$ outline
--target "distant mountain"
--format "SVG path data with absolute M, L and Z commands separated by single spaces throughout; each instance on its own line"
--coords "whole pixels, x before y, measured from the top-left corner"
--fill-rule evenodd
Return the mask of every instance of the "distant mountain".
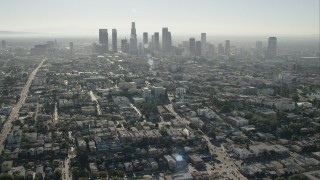
M 8 35 L 23 34 L 34 34 L 34 32 L 24 32 L 10 31 L 6 31 L 0 30 L 0 35 Z

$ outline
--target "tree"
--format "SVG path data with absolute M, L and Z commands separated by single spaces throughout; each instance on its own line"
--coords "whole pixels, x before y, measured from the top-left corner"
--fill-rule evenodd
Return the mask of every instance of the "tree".
M 13 175 L 6 173 L 0 175 L 0 180 L 14 180 L 14 179 Z
M 209 137 L 215 139 L 216 137 L 216 135 L 214 131 L 209 131 L 208 134 Z
M 76 179 L 78 179 L 80 175 L 80 171 L 76 169 L 72 170 L 72 176 Z
M 160 130 L 161 135 L 163 136 L 167 136 L 168 134 L 166 128 L 162 127 Z
M 114 171 L 113 169 L 111 173 L 113 177 L 124 177 L 124 172 L 122 170 L 118 170 L 114 169 Z
M 99 175 L 101 178 L 106 178 L 107 176 L 107 172 L 105 171 L 101 171 L 100 170 Z
M 197 129 L 197 127 L 194 123 L 190 123 L 189 126 L 191 129 Z
M 306 180 L 307 179 L 305 175 L 301 174 L 295 174 L 290 176 L 289 176 L 288 180 Z
M 231 107 L 228 105 L 223 105 L 221 108 L 220 112 L 223 113 L 230 113 L 231 111 Z
M 78 158 L 80 163 L 82 167 L 84 167 L 88 164 L 88 160 L 89 158 L 87 152 L 84 152 L 78 151 L 77 155 L 77 159 Z
M 291 138 L 293 135 L 293 130 L 289 127 L 287 126 L 283 128 L 280 132 L 280 137 L 284 138 L 291 139 Z
M 55 178 L 57 179 L 61 179 L 62 175 L 62 173 L 61 169 L 56 169 L 54 173 Z
M 97 172 L 92 172 L 92 176 L 95 180 L 96 179 L 99 177 L 99 173 Z
M 123 180 L 123 178 L 117 177 L 112 177 L 111 180 Z

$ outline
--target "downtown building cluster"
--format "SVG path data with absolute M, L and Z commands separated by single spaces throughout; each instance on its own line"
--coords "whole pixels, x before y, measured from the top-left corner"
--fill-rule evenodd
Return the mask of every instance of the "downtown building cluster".
M 187 56 L 194 57 L 202 57 L 206 58 L 211 57 L 211 58 L 217 55 L 224 56 L 227 58 L 231 57 L 236 53 L 232 50 L 231 41 L 226 39 L 224 44 L 219 43 L 216 50 L 213 43 L 207 43 L 207 34 L 202 32 L 200 40 L 196 40 L 194 37 L 190 37 L 188 42 L 184 41 L 176 47 L 172 44 L 172 37 L 171 33 L 167 27 L 162 28 L 161 41 L 160 40 L 160 32 L 154 32 L 149 39 L 149 32 L 142 32 L 142 41 L 138 43 L 138 39 L 135 22 L 132 22 L 131 28 L 130 39 L 125 38 L 120 40 L 120 45 L 118 50 L 118 37 L 116 29 L 112 29 L 112 36 L 111 45 L 109 45 L 108 29 L 99 29 L 99 44 L 94 43 L 92 46 L 92 52 L 101 54 L 110 53 L 119 53 L 117 52 L 132 54 L 144 54 L 151 51 L 156 53 L 160 53 L 164 55 L 177 55 L 181 54 L 181 47 Z M 270 37 L 268 40 L 267 50 L 264 51 L 262 45 L 262 41 L 257 41 L 256 47 L 258 55 L 268 58 L 272 58 L 276 57 L 277 45 L 277 37 Z

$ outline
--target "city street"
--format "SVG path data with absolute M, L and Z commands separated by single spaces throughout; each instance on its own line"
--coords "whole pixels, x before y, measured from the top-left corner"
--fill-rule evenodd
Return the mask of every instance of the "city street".
M 30 75 L 20 95 L 20 98 L 17 104 L 13 107 L 9 116 L 2 129 L 0 139 L 0 151 L 1 153 L 4 147 L 4 143 L 7 136 L 11 129 L 12 125 L 12 121 L 17 117 L 20 110 L 26 99 L 27 95 L 29 91 L 30 86 L 38 71 L 45 61 L 45 58 Z
M 228 154 L 224 149 L 223 147 L 217 147 L 213 145 L 210 141 L 209 137 L 205 135 L 203 135 L 203 138 L 207 141 L 209 150 L 210 150 L 211 154 L 215 154 L 218 156 L 215 158 L 221 162 L 220 164 L 216 164 L 214 171 L 211 172 L 218 172 L 222 174 L 226 175 L 232 179 L 239 179 L 243 180 L 247 179 L 240 173 L 238 168 L 235 164 L 233 159 L 230 158 Z

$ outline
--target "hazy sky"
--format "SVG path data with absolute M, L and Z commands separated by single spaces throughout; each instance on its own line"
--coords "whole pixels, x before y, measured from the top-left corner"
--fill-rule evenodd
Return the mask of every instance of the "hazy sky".
M 197 34 L 205 31 L 209 35 L 312 35 L 319 34 L 319 0 L 0 0 L 0 30 L 38 32 L 61 33 L 72 34 L 70 33 L 92 35 L 97 34 L 99 28 L 108 28 L 110 33 L 112 28 L 116 28 L 119 35 L 126 35 L 130 33 L 131 21 L 136 21 L 137 33 L 142 34 L 143 31 L 151 32 L 160 31 L 162 27 L 168 27 L 173 35 L 182 34 Z

